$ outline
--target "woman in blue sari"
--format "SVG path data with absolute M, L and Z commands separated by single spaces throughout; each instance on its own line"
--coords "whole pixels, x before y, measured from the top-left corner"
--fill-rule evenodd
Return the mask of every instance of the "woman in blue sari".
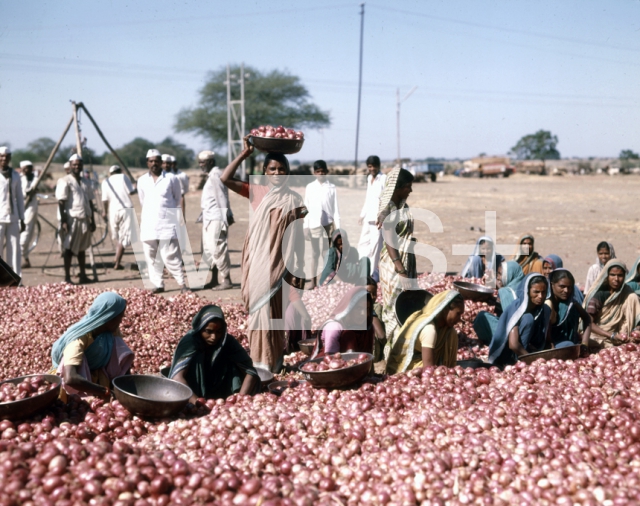
M 574 277 L 567 269 L 561 268 L 553 271 L 550 275 L 550 294 L 545 303 L 551 309 L 550 322 L 550 336 L 552 344 L 557 348 L 581 344 L 588 348 L 591 331 L 591 318 L 575 295 L 576 290 Z M 581 336 L 578 331 L 580 320 L 582 320 L 585 331 Z
M 548 287 L 548 282 L 545 277 L 538 273 L 532 273 L 527 276 L 518 289 L 517 294 L 517 299 L 504 311 L 499 320 L 497 328 L 492 338 L 489 348 L 489 362 L 497 366 L 513 364 L 517 361 L 518 357 L 544 349 L 549 342 L 550 318 L 551 310 L 545 303 Z
M 487 345 L 489 344 L 498 324 L 499 316 L 516 298 L 516 290 L 524 278 L 521 266 L 515 261 L 508 261 L 501 264 L 498 269 L 496 281 L 496 285 L 498 288 L 498 295 L 499 301 L 496 305 L 496 315 L 485 311 L 479 312 L 473 323 L 474 329 L 480 341 Z
M 631 287 L 635 292 L 636 294 L 640 296 L 640 257 L 638 257 L 635 262 L 626 279 L 625 278 L 625 283 Z
M 472 277 L 475 278 L 483 278 L 486 274 L 488 278 L 492 279 L 497 275 L 494 271 L 497 269 L 493 266 L 500 266 L 505 259 L 499 254 L 494 255 L 494 243 L 492 238 L 487 236 L 482 236 L 477 241 L 473 253 L 468 259 L 460 274 L 461 277 L 466 278 Z
M 81 320 L 70 327 L 53 345 L 51 354 L 54 371 L 62 377 L 64 390 L 61 394 L 61 398 L 66 399 L 65 393 L 106 397 L 110 397 L 110 382 L 116 377 L 127 373 L 133 364 L 134 355 L 124 342 L 119 331 L 119 326 L 123 318 L 126 307 L 126 300 L 114 292 L 104 292 L 96 297 L 87 314 Z

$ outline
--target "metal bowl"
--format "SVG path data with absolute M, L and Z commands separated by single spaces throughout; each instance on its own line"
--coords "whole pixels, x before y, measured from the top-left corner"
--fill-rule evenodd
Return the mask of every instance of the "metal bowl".
M 558 348 L 536 352 L 521 356 L 518 360 L 530 365 L 537 359 L 548 360 L 554 359 L 561 360 L 575 360 L 579 358 L 580 354 L 580 345 L 571 346 L 562 348 Z
M 9 265 L 0 257 L 0 287 L 7 287 L 18 286 L 21 280 L 21 277 L 17 275 Z
M 299 152 L 302 148 L 305 139 L 286 139 L 267 137 L 262 137 L 250 136 L 249 141 L 255 148 L 261 151 L 269 153 L 294 154 Z
M 365 353 L 369 359 L 365 362 L 341 369 L 315 372 L 308 372 L 301 369 L 304 364 L 299 367 L 300 372 L 302 372 L 311 385 L 317 388 L 338 388 L 350 385 L 366 377 L 370 370 L 373 360 L 373 355 Z M 364 353 L 349 352 L 340 354 L 345 361 L 358 357 Z M 322 362 L 323 358 L 319 358 L 305 362 L 305 364 L 311 362 L 318 363 Z
M 291 380 L 289 381 L 279 381 L 270 383 L 268 387 L 269 392 L 274 394 L 278 396 L 282 394 L 286 389 L 291 388 L 295 388 L 308 382 L 304 380 Z
M 317 338 L 312 338 L 314 339 L 299 340 L 298 344 L 300 351 L 304 353 L 305 355 L 310 356 L 313 352 L 315 346 L 317 342 Z
M 124 375 L 113 379 L 114 392 L 116 399 L 131 413 L 142 417 L 159 418 L 172 416 L 180 412 L 187 404 L 193 393 L 189 387 L 176 381 L 153 375 Z
M 474 301 L 485 301 L 489 300 L 493 297 L 494 291 L 493 289 L 482 285 L 461 281 L 455 281 L 453 284 L 454 288 L 466 299 Z
M 479 359 L 470 359 L 464 360 L 457 361 L 457 365 L 463 368 L 469 368 L 473 369 L 484 368 L 488 369 L 492 367 L 492 365 Z
M 32 397 L 10 402 L 0 403 L 0 419 L 14 419 L 25 418 L 53 403 L 59 396 L 61 386 L 62 378 L 56 375 L 44 374 L 33 374 L 7 380 L 0 382 L 0 384 L 7 383 L 17 384 L 21 382 L 25 379 L 34 376 L 41 376 L 48 382 L 55 385 L 55 387 L 41 394 Z
M 270 384 L 273 380 L 275 375 L 271 372 L 265 369 L 259 367 L 255 367 L 256 370 L 260 379 L 262 386 L 265 387 Z
M 430 292 L 421 289 L 419 290 L 408 290 L 400 293 L 395 302 L 395 316 L 400 326 L 404 325 L 405 321 L 414 313 L 424 308 L 433 296 Z

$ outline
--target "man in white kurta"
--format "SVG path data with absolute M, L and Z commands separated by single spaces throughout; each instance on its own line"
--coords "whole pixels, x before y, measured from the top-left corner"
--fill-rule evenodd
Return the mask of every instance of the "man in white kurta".
M 383 241 L 381 230 L 379 230 L 376 224 L 378 213 L 379 201 L 385 185 L 386 180 L 386 176 L 380 172 L 380 158 L 374 155 L 367 158 L 367 166 L 369 173 L 367 180 L 367 189 L 365 202 L 361 211 L 358 223 L 363 226 L 358 246 L 358 251 L 360 258 L 367 257 L 370 259 L 371 267 L 371 276 L 377 283 L 379 280 L 379 259 Z
M 35 194 L 36 188 L 37 176 L 30 161 L 26 160 L 20 162 L 21 173 L 21 183 L 23 194 L 25 201 L 30 197 L 29 204 L 25 206 L 25 229 L 20 236 L 20 243 L 22 258 L 22 268 L 30 268 L 31 266 L 28 256 L 30 245 L 33 239 L 38 216 L 38 200 Z
M 131 246 L 131 231 L 133 212 L 133 204 L 130 197 L 136 191 L 134 188 L 130 179 L 127 175 L 122 173 L 120 166 L 114 164 L 109 171 L 110 176 L 103 181 L 101 191 L 104 210 L 102 215 L 105 222 L 107 219 L 112 233 L 112 238 L 116 244 L 116 250 L 114 262 L 114 270 L 119 270 L 123 268 L 120 263 L 126 247 Z
M 75 154 L 70 157 L 70 173 L 58 180 L 55 193 L 61 218 L 60 235 L 63 253 L 65 277 L 65 282 L 71 283 L 70 270 L 73 255 L 77 256 L 79 269 L 79 284 L 90 283 L 85 271 L 86 261 L 86 250 L 91 246 L 92 234 L 96 229 L 93 200 L 94 196 L 93 186 L 90 180 L 81 176 L 83 172 L 83 160 L 79 155 Z
M 20 234 L 24 229 L 24 203 L 20 175 L 10 167 L 11 157 L 11 150 L 4 145 L 0 150 L 0 255 L 17 275 L 21 277 L 21 261 Z
M 204 151 L 198 154 L 198 162 L 200 167 L 208 176 L 202 191 L 201 201 L 203 225 L 202 232 L 203 254 L 202 259 L 213 271 L 212 280 L 213 290 L 224 290 L 233 287 L 230 276 L 230 260 L 228 248 L 228 228 L 233 222 L 233 216 L 230 208 L 228 196 L 228 189 L 220 180 L 221 169 L 215 166 L 215 153 L 211 151 Z M 223 282 L 218 284 L 218 273 Z
M 311 271 L 313 279 L 311 289 L 316 286 L 315 277 L 320 274 L 317 271 L 318 264 L 325 256 L 321 246 L 323 237 L 327 235 L 330 246 L 333 232 L 340 227 L 340 219 L 336 189 L 335 185 L 327 181 L 328 168 L 325 160 L 317 160 L 314 164 L 314 174 L 317 179 L 306 186 L 304 200 L 308 213 L 304 219 L 304 230 L 311 243 L 312 254 L 311 265 Z
M 163 264 L 178 283 L 182 292 L 188 292 L 182 268 L 182 258 L 178 242 L 176 228 L 179 224 L 177 217 L 177 210 L 180 206 L 181 190 L 179 181 L 173 174 L 162 169 L 161 153 L 155 149 L 150 149 L 147 154 L 147 164 L 149 171 L 139 178 L 137 182 L 138 195 L 142 209 L 141 218 L 141 239 L 148 268 L 150 281 L 154 286 L 153 293 L 159 293 L 164 291 L 163 272 Z

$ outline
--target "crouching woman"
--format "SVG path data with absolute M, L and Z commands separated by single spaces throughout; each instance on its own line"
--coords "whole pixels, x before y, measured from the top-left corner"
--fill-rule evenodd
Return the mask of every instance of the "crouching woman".
M 213 399 L 225 398 L 237 393 L 248 395 L 253 394 L 259 386 L 259 376 L 249 355 L 235 338 L 227 333 L 227 325 L 221 308 L 214 305 L 206 305 L 193 318 L 191 330 L 185 334 L 179 342 L 174 354 L 169 377 L 190 387 L 193 392 L 192 403 L 198 398 Z

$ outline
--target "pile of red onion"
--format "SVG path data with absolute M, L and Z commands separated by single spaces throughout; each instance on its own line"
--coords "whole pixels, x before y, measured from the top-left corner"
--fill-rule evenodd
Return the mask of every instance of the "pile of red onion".
M 151 505 L 215 503 L 224 505 L 373 504 L 499 504 L 619 505 L 640 503 L 640 348 L 632 343 L 574 361 L 540 361 L 499 369 L 425 368 L 344 390 L 325 391 L 304 383 L 277 396 L 266 393 L 250 397 L 236 395 L 224 400 L 200 402 L 175 419 L 143 420 L 131 415 L 119 402 L 87 401 L 71 395 L 67 405 L 59 401 L 28 419 L 0 422 L 0 505 Z M 48 368 L 51 342 L 83 314 L 97 293 L 87 288 L 55 286 L 0 290 L 0 302 L 5 310 L 0 326 L 3 378 Z M 166 300 L 135 289 L 121 292 L 129 302 L 125 340 L 141 353 L 135 364 L 139 371 L 151 371 L 169 357 L 173 346 L 189 326 L 191 317 L 205 302 L 192 295 Z M 432 291 L 446 288 L 447 278 L 431 284 Z M 246 317 L 238 316 L 234 329 L 244 325 Z M 142 344 L 157 343 L 157 354 Z
M 300 140 L 305 138 L 302 131 L 296 131 L 290 128 L 286 128 L 282 126 L 275 127 L 270 125 L 263 125 L 259 127 L 251 130 L 250 135 L 257 137 L 275 138 L 292 139 Z

